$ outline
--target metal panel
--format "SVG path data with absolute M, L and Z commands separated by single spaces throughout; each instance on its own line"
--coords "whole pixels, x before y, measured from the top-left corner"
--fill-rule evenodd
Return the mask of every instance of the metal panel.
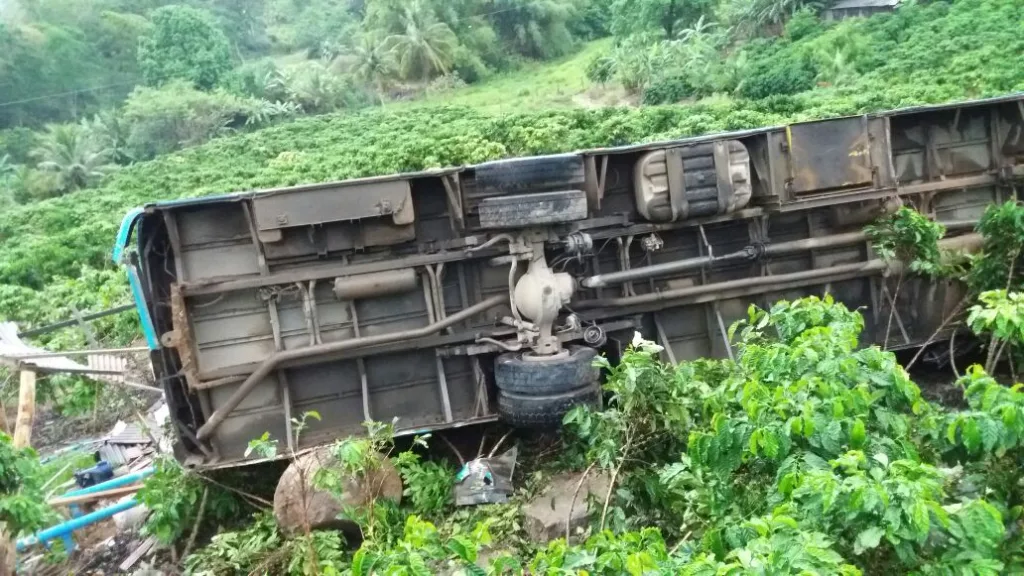
M 872 177 L 869 148 L 870 144 L 866 128 L 865 117 L 852 117 L 820 122 L 791 125 L 788 132 L 791 161 L 792 189 L 796 194 L 838 189 L 870 184 Z
M 290 192 L 281 192 L 258 196 L 253 199 L 253 213 L 261 238 L 265 241 L 276 241 L 274 231 L 284 228 L 314 225 L 325 223 L 391 216 L 396 224 L 410 224 L 414 219 L 410 182 L 406 181 L 392 181 L 363 184 L 340 185 L 315 189 Z

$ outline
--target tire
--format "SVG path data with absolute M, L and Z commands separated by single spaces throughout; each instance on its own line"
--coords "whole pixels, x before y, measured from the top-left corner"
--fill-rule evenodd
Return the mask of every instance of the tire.
M 586 193 L 581 190 L 565 190 L 550 192 L 540 192 L 529 194 L 498 196 L 484 199 L 477 205 L 481 229 L 502 229 L 519 228 L 539 225 L 569 222 L 586 219 L 588 212 Z
M 522 352 L 501 354 L 495 361 L 494 368 L 495 383 L 500 391 L 520 395 L 543 396 L 560 394 L 581 388 L 598 381 L 600 371 L 591 364 L 598 353 L 594 348 L 573 345 L 566 348 L 567 356 L 556 356 L 549 359 L 525 359 Z
M 502 160 L 484 163 L 475 168 L 473 186 L 475 190 L 483 195 L 500 194 L 510 194 L 551 190 L 581 189 L 585 178 L 583 158 L 575 153 L 549 156 Z
M 560 425 L 565 414 L 578 405 L 600 406 L 600 385 L 596 381 L 586 387 L 560 394 L 541 396 L 524 395 L 499 392 L 498 405 L 499 414 L 502 420 L 512 426 L 524 428 L 546 428 Z

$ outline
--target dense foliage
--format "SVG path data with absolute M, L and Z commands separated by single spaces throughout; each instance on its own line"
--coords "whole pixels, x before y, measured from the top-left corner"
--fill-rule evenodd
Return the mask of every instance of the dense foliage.
M 454 3 L 437 0 L 341 2 L 278 0 L 10 0 L 0 14 L 0 208 L 94 186 L 113 168 L 207 141 L 229 131 L 253 129 L 300 114 L 318 114 L 449 90 L 519 66 L 523 62 L 566 54 L 604 29 L 605 12 L 591 7 L 591 0 L 470 0 Z M 47 123 L 65 123 L 62 127 L 46 129 Z
M 148 84 L 160 85 L 174 79 L 184 80 L 201 89 L 208 89 L 217 85 L 222 77 L 231 67 L 231 58 L 227 38 L 206 13 L 187 6 L 170 5 L 157 9 L 151 15 L 152 26 L 139 40 L 138 61 L 141 73 Z
M 904 105 L 909 100 L 940 100 L 961 95 L 980 96 L 1024 89 L 1024 75 L 1014 57 L 1024 49 L 1017 25 L 1024 14 L 1021 4 L 1007 0 L 906 3 L 891 14 L 829 22 L 820 21 L 811 8 L 819 5 L 798 0 L 772 2 L 758 1 L 746 3 L 720 3 L 717 9 L 703 11 L 701 19 L 680 20 L 675 28 L 665 27 L 653 36 L 631 30 L 618 38 L 618 47 L 605 57 L 609 76 L 616 76 L 628 89 L 640 93 L 645 103 L 662 103 L 726 93 L 752 99 L 770 99 L 779 112 L 789 107 L 811 108 L 813 99 L 830 108 L 860 94 L 870 94 L 880 106 Z M 768 39 L 756 35 L 785 21 L 781 36 Z M 752 31 L 747 25 L 753 23 L 759 26 Z
M 56 517 L 55 513 L 45 502 L 43 486 L 47 479 L 36 454 L 31 448 L 14 448 L 11 436 L 0 431 L 0 520 L 9 534 L 17 535 L 28 534 L 44 527 Z
M 864 319 L 835 302 L 811 297 L 762 310 L 751 306 L 748 318 L 731 329 L 737 359 L 665 365 L 657 358 L 661 347 L 638 336 L 607 377 L 608 406 L 601 412 L 580 406 L 566 417 L 562 466 L 588 466 L 614 473 L 607 496 L 590 502 L 593 524 L 574 545 L 560 538 L 547 545 L 510 549 L 508 541 L 492 542 L 491 532 L 509 530 L 496 506 L 481 511 L 487 521 L 463 514 L 433 525 L 419 515 L 434 513 L 432 500 L 417 499 L 373 516 L 378 525 L 369 532 L 363 515 L 364 541 L 354 554 L 324 541 L 325 535 L 283 538 L 264 520 L 244 531 L 222 534 L 187 563 L 194 574 L 229 561 L 236 571 L 300 572 L 299 566 L 317 565 L 324 574 L 433 574 L 458 568 L 474 574 L 847 574 L 1003 574 L 1024 570 L 1021 542 L 1023 491 L 1016 473 L 1024 457 L 1024 395 L 993 380 L 979 367 L 972 367 L 960 382 L 968 408 L 956 412 L 927 402 L 892 354 L 875 347 L 856 349 Z M 339 442 L 351 472 L 358 471 L 373 441 L 364 439 Z M 421 490 L 434 481 L 406 476 L 407 490 Z M 480 552 L 489 549 L 488 561 L 480 561 Z
M 238 497 L 224 489 L 205 482 L 179 465 L 169 457 L 157 459 L 154 464 L 156 471 L 146 482 L 136 497 L 150 511 L 144 530 L 158 539 L 161 543 L 170 544 L 188 535 L 188 530 L 194 529 L 200 521 L 216 526 L 239 515 L 241 502 Z

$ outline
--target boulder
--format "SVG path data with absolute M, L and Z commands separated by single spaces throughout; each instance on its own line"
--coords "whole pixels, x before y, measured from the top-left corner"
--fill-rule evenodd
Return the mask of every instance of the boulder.
M 573 505 L 573 496 L 583 472 L 556 474 L 545 490 L 528 503 L 524 509 L 524 527 L 533 542 L 540 544 L 565 536 L 567 518 L 569 522 L 570 534 L 574 534 L 578 528 L 583 528 L 587 526 L 591 517 L 587 502 L 590 493 L 603 502 L 609 486 L 610 477 L 603 473 L 590 473 L 580 488 Z M 572 509 L 570 516 L 570 505 Z
M 308 521 L 309 529 L 337 529 L 358 534 L 358 528 L 352 522 L 337 519 L 348 508 L 359 508 L 365 506 L 374 498 L 385 498 L 400 501 L 403 489 L 400 475 L 391 462 L 381 456 L 379 468 L 363 476 L 349 475 L 341 479 L 343 487 L 340 500 L 329 492 L 315 488 L 314 482 L 317 472 L 323 469 L 340 469 L 340 465 L 328 446 L 319 448 L 295 459 L 282 475 L 276 489 L 274 499 L 274 512 L 278 525 L 287 533 L 301 532 Z

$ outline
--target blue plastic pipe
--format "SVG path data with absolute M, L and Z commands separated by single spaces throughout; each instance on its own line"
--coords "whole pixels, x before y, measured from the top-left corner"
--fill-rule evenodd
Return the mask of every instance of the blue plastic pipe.
M 56 538 L 63 538 L 67 544 L 70 540 L 70 535 L 73 531 L 94 523 L 111 517 L 119 513 L 137 506 L 138 502 L 133 498 L 125 501 L 61 523 L 30 536 L 17 540 L 15 549 L 19 552 L 30 546 L 40 543 L 45 543 Z
M 113 478 L 104 482 L 91 486 L 66 493 L 63 497 L 70 497 L 84 495 L 103 491 L 128 485 L 146 478 L 154 472 L 155 468 L 151 466 L 140 471 Z

